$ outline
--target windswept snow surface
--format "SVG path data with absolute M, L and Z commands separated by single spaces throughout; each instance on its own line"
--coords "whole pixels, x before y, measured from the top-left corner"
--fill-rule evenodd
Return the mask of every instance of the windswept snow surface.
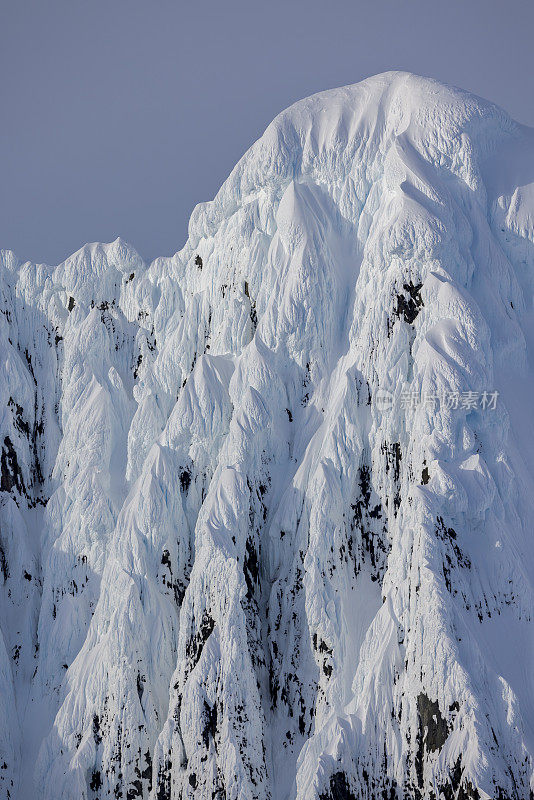
M 0 796 L 12 800 L 136 800 L 476 800 L 532 799 L 534 740 L 534 420 L 534 135 L 487 101 L 405 73 L 387 73 L 356 85 L 315 95 L 280 114 L 241 160 L 213 200 L 194 209 L 184 250 L 146 265 L 124 241 L 86 246 L 55 268 L 25 263 L 4 250 L 0 270 L 0 447 Z M 483 402 L 485 392 L 500 392 L 496 405 Z

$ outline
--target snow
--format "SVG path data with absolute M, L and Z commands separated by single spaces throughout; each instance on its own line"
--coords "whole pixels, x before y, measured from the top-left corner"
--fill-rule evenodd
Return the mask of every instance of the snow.
M 37 790 L 47 800 L 222 798 L 229 800 L 319 800 L 457 796 L 524 800 L 533 788 L 533 472 L 534 432 L 530 413 L 534 383 L 534 134 L 482 99 L 406 73 L 389 73 L 301 101 L 279 115 L 239 162 L 213 201 L 195 208 L 183 250 L 147 265 L 125 241 L 87 245 L 57 267 L 19 263 L 13 253 L 3 252 L 0 273 L 0 365 L 2 476 L 0 499 L 0 793 L 12 800 L 30 800 Z M 496 409 L 402 401 L 408 391 L 420 396 L 499 391 Z

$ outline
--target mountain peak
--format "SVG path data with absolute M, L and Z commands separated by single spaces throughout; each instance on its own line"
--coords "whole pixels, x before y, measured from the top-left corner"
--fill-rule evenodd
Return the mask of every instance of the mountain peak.
M 517 800 L 530 796 L 534 747 L 532 680 L 532 451 L 534 209 L 533 134 L 484 99 L 408 73 L 391 72 L 299 101 L 278 116 L 238 163 L 213 200 L 194 209 L 187 244 L 174 256 L 146 264 L 125 241 L 86 245 L 55 268 L 16 264 L 15 256 L 3 253 L 0 272 L 2 371 L 0 550 L 0 697 L 0 781 L 19 800 L 33 797 L 37 784 L 46 800 L 105 797 L 253 800 L 335 800 L 341 798 L 504 797 Z

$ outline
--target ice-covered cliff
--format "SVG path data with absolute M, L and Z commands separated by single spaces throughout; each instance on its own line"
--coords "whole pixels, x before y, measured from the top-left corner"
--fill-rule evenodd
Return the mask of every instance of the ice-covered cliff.
M 0 796 L 14 800 L 62 800 L 395 800 L 525 800 L 533 796 L 534 716 L 534 421 L 534 134 L 484 100 L 405 73 L 388 73 L 342 89 L 317 94 L 282 113 L 244 156 L 212 202 L 196 207 L 183 251 L 147 266 L 124 241 L 86 246 L 57 267 L 18 263 L 13 253 L 3 251 L 0 272 L 0 489 Z

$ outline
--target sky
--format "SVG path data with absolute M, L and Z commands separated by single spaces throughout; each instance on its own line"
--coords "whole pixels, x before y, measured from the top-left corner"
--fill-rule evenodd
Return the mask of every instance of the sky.
M 258 137 L 277 113 L 298 99 L 318 91 L 355 82 L 390 69 L 407 70 L 468 89 L 501 105 L 520 122 L 534 126 L 534 2 L 526 0 L 240 0 L 0 0 L 0 248 L 14 249 L 20 259 L 57 264 L 87 241 L 111 241 L 119 235 L 131 243 L 146 260 L 176 252 L 186 243 L 188 219 L 195 204 L 212 198 L 239 158 Z

